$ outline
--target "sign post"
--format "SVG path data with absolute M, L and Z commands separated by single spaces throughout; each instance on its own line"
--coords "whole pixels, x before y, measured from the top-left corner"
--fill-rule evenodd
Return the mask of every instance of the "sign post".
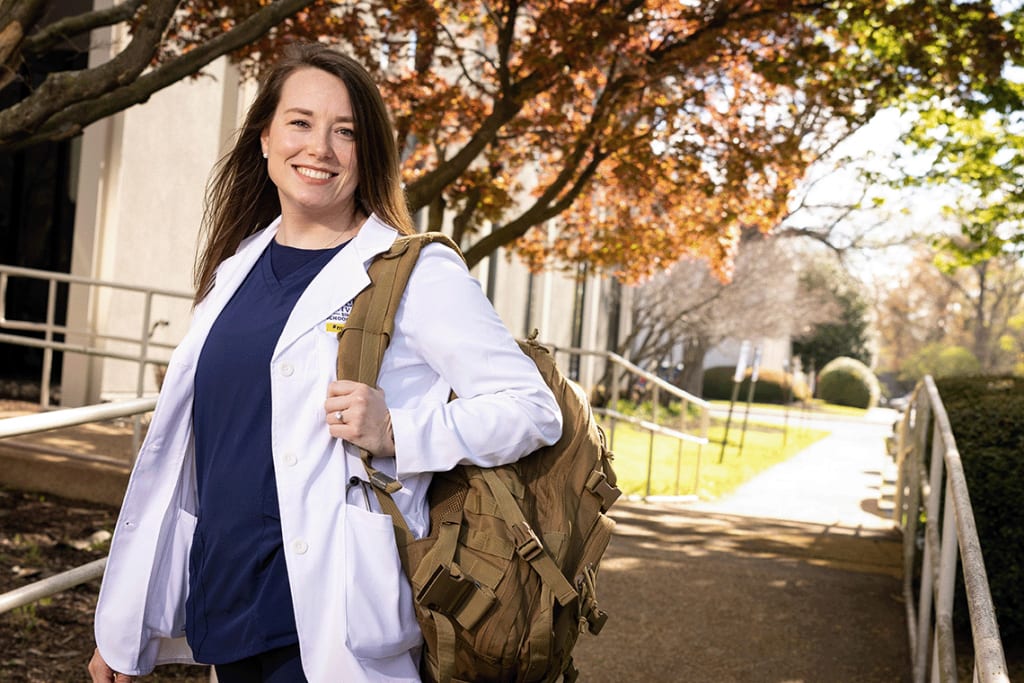
M 751 344 L 748 340 L 744 340 L 741 345 L 740 352 L 733 378 L 733 387 L 727 416 L 719 459 L 719 465 L 723 462 L 726 445 L 728 441 L 729 430 L 734 407 L 745 372 L 750 351 Z
M 755 388 L 759 375 L 759 366 L 761 361 L 763 349 L 763 345 L 759 344 L 756 348 L 754 355 L 746 405 L 744 419 L 741 431 L 741 437 L 739 447 L 739 455 L 742 455 L 751 404 L 754 394 Z

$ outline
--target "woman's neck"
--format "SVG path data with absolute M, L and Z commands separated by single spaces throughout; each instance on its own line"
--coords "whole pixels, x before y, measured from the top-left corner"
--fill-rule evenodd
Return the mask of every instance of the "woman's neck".
M 355 209 L 342 220 L 335 219 L 328 221 L 293 215 L 283 215 L 275 239 L 279 244 L 300 249 L 328 249 L 354 237 L 368 218 L 360 211 Z

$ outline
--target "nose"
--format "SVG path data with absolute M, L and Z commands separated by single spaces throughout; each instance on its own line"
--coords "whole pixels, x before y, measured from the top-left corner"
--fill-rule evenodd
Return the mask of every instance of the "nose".
M 330 156 L 332 152 L 331 146 L 329 142 L 330 130 L 317 131 L 310 135 L 307 141 L 307 148 L 310 154 L 318 158 L 326 158 Z

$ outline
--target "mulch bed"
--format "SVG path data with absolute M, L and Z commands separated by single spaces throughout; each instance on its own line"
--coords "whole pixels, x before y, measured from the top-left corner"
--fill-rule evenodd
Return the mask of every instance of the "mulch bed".
M 108 549 L 109 535 L 116 521 L 117 507 L 63 499 L 59 497 L 0 488 L 0 594 L 104 557 Z M 56 683 L 88 680 L 86 667 L 94 647 L 92 624 L 99 584 L 96 580 L 0 616 L 0 639 L 4 654 L 0 661 L 0 680 L 9 683 Z M 158 668 L 146 681 L 185 681 L 198 683 L 209 680 L 208 669 L 194 666 L 167 666 Z

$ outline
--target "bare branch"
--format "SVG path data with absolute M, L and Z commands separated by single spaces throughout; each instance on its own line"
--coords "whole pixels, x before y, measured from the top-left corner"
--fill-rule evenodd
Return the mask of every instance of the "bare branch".
M 25 52 L 35 55 L 41 54 L 51 49 L 60 43 L 97 28 L 113 25 L 131 19 L 144 0 L 127 0 L 127 1 L 102 10 L 97 10 L 65 18 L 52 23 L 29 36 L 24 43 Z
M 56 110 L 40 101 L 42 87 L 17 106 L 36 107 L 41 110 L 51 110 L 47 116 L 34 115 L 35 125 L 30 127 L 19 124 L 11 109 L 0 113 L 0 151 L 8 151 L 46 140 L 65 139 L 78 133 L 86 125 L 138 103 L 144 102 L 154 93 L 197 71 L 214 59 L 254 41 L 275 25 L 311 4 L 315 0 L 280 0 L 262 8 L 230 30 L 137 78 L 125 78 L 126 72 L 117 72 L 133 55 L 114 65 L 108 66 L 122 58 L 143 35 L 141 30 L 126 50 L 105 65 L 82 72 L 64 72 L 52 75 L 44 84 L 57 77 L 56 81 L 81 85 L 73 95 L 57 92 L 54 96 L 64 104 Z M 153 42 L 138 47 L 138 52 L 148 51 L 150 58 L 167 21 L 157 27 L 150 16 L 149 25 L 144 34 Z M 98 91 L 96 81 L 106 82 L 112 71 L 118 86 L 107 92 Z M 89 97 L 81 96 L 82 90 L 96 93 Z M 173 9 L 174 0 L 161 0 Z M 154 7 L 157 0 L 149 0 Z M 53 85 L 46 92 L 54 92 Z
M 151 61 L 161 38 L 178 4 L 176 0 L 150 0 L 147 11 L 142 17 L 129 43 L 122 52 L 109 61 L 94 68 L 83 71 L 65 71 L 50 74 L 38 88 L 23 100 L 0 113 L 0 142 L 9 142 L 36 131 L 55 114 L 78 102 L 99 97 L 110 90 L 131 83 Z
M 21 64 L 20 51 L 27 35 L 43 15 L 45 4 L 44 0 L 15 0 L 14 2 L 0 7 L 0 89 L 4 88 L 16 78 Z

